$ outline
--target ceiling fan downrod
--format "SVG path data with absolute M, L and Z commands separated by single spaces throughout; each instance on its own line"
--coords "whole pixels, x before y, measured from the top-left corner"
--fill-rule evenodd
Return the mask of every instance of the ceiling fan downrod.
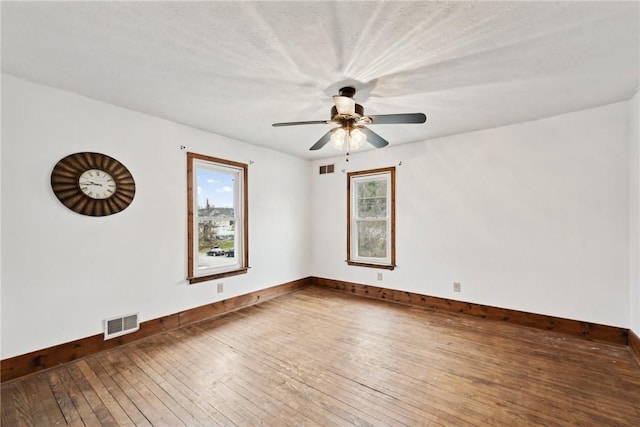
M 339 95 L 351 98 L 355 95 L 356 91 L 355 88 L 348 86 L 340 89 L 339 90 Z

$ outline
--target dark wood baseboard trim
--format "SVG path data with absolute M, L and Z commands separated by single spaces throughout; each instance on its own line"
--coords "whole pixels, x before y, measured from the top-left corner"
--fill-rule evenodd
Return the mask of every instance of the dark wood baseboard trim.
M 97 353 L 130 343 L 159 333 L 172 330 L 242 308 L 262 302 L 303 288 L 311 284 L 311 278 L 304 278 L 298 280 L 198 307 L 141 323 L 138 331 L 105 341 L 103 334 L 96 335 L 10 358 L 1 361 L 1 372 L 0 382 L 4 382 L 30 374 L 41 371 Z
M 629 333 L 629 346 L 632 353 L 634 354 L 637 361 L 640 365 L 640 337 L 630 330 Z
M 629 329 L 531 313 L 436 297 L 367 285 L 322 278 L 312 277 L 310 281 L 313 285 L 352 293 L 361 296 L 442 311 L 461 313 L 492 320 L 497 320 L 534 328 L 559 332 L 590 339 L 625 345 L 629 345 Z
M 312 285 L 347 292 L 361 296 L 442 311 L 461 313 L 492 320 L 497 320 L 534 328 L 554 331 L 595 340 L 628 345 L 640 364 L 640 338 L 632 331 L 622 328 L 603 325 L 465 302 L 337 280 L 314 277 L 308 277 L 247 294 L 209 304 L 144 322 L 136 332 L 105 341 L 103 334 L 96 335 L 10 358 L 1 361 L 0 383 L 44 370 L 107 350 L 163 332 L 172 330 L 277 297 Z

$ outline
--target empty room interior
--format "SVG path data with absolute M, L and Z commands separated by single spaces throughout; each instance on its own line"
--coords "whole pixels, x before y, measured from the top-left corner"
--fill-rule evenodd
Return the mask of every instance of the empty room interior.
M 197 426 L 310 425 L 362 426 L 633 426 L 640 421 L 640 1 L 478 2 L 447 1 L 131 2 L 1 1 L 1 17 L 1 422 L 2 426 L 96 425 Z

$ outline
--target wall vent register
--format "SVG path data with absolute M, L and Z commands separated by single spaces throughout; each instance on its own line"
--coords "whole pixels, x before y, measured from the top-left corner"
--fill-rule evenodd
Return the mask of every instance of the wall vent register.
M 319 174 L 327 174 L 334 173 L 334 165 L 332 164 L 330 165 L 323 165 L 319 167 Z
M 105 340 L 126 334 L 139 330 L 138 312 L 130 315 L 122 316 L 104 320 L 104 338 Z

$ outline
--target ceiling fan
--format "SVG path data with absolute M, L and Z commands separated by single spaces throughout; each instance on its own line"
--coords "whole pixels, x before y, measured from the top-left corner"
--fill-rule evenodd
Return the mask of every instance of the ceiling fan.
M 273 127 L 313 124 L 337 124 L 338 126 L 330 130 L 313 145 L 309 150 L 318 150 L 330 142 L 337 150 L 342 150 L 346 142 L 347 152 L 359 148 L 365 141 L 377 148 L 382 148 L 390 143 L 376 133 L 364 126 L 368 124 L 390 124 L 413 123 L 423 123 L 427 120 L 425 114 L 419 113 L 376 115 L 365 116 L 363 106 L 354 102 L 353 97 L 357 91 L 352 87 L 344 87 L 339 90 L 339 95 L 333 96 L 334 105 L 331 109 L 331 120 L 325 120 L 273 123 Z

